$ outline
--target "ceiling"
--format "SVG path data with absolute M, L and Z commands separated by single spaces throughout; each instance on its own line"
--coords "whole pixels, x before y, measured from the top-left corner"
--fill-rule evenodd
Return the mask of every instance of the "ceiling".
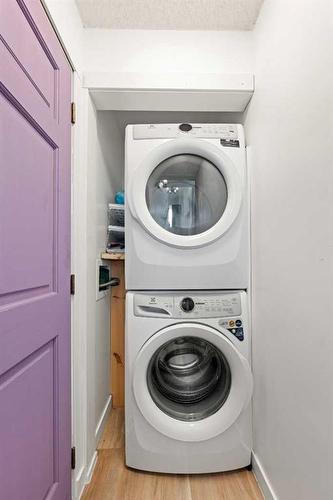
M 95 28 L 124 29 L 191 30 L 252 30 L 258 16 L 263 0 L 76 0 L 77 5 L 85 28 Z

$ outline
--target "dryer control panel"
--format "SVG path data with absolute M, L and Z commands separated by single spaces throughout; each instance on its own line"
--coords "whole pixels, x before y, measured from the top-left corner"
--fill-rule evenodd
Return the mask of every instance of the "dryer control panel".
M 200 124 L 180 123 L 178 124 L 143 124 L 133 126 L 133 139 L 163 139 L 189 136 L 190 137 L 207 138 L 237 141 L 239 140 L 238 124 Z
M 232 317 L 241 315 L 241 300 L 239 294 L 230 292 L 220 293 L 215 292 L 203 294 L 193 292 L 180 292 L 170 296 L 166 291 L 154 294 L 140 293 L 135 294 L 134 299 L 134 313 L 136 316 L 153 317 L 164 317 L 188 319 L 201 318 L 228 317 Z

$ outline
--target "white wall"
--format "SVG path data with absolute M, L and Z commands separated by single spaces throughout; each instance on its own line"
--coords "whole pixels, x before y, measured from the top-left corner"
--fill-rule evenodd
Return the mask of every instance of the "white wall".
M 81 74 L 82 70 L 88 71 L 120 73 L 124 72 L 183 73 L 197 73 L 201 74 L 222 73 L 253 73 L 253 61 L 252 32 L 246 31 L 202 31 L 134 30 L 83 29 L 82 22 L 76 5 L 75 0 L 42 0 L 51 18 L 75 69 Z
M 84 50 L 85 58 L 84 65 L 86 71 L 121 73 L 140 73 L 144 72 L 153 73 L 197 73 L 201 74 L 222 73 L 252 73 L 253 67 L 252 32 L 227 32 L 143 30 L 126 30 L 84 29 Z
M 96 261 L 106 248 L 107 228 L 107 204 L 112 201 L 119 184 L 117 173 L 120 169 L 117 163 L 121 160 L 122 146 L 117 125 L 110 116 L 108 131 L 103 124 L 103 118 L 97 113 L 91 100 L 89 98 L 88 109 L 87 166 L 87 309 L 87 371 L 88 375 L 87 386 L 87 449 L 88 465 L 93 459 L 105 418 L 110 408 L 110 308 L 110 299 L 109 292 L 105 298 L 96 301 Z
M 333 400 L 332 391 L 333 369 L 333 339 L 331 322 L 333 271 L 333 55 L 333 3 L 329 0 L 265 0 L 255 32 L 256 68 L 256 89 L 245 120 L 252 172 L 253 300 L 253 359 L 255 380 L 254 411 L 255 451 L 256 457 L 266 475 L 277 498 L 281 500 L 329 500 L 333 498 Z

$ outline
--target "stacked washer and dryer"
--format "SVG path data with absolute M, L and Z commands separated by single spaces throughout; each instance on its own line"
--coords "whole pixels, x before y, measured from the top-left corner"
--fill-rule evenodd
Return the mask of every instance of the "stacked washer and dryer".
M 126 209 L 126 322 L 125 345 L 126 355 L 125 398 L 126 464 L 130 467 L 151 471 L 174 473 L 203 473 L 231 470 L 249 466 L 251 462 L 252 435 L 251 413 L 252 380 L 251 367 L 251 337 L 249 323 L 247 290 L 249 282 L 249 205 L 244 134 L 241 124 L 192 124 L 168 124 L 130 125 L 126 127 L 125 162 Z

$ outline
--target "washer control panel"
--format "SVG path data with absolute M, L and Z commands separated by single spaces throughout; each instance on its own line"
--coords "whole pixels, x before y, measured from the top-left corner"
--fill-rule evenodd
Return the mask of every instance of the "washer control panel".
M 199 124 L 181 123 L 179 124 L 155 124 L 133 125 L 133 139 L 163 139 L 181 137 L 213 138 L 229 141 L 239 141 L 238 124 Z
M 171 295 L 162 292 L 154 294 L 138 293 L 134 295 L 134 313 L 136 316 L 155 317 L 164 317 L 190 319 L 199 318 L 212 318 L 217 317 L 221 318 L 241 316 L 241 299 L 238 293 L 227 292 L 218 294 L 213 292 L 202 295 L 198 293 L 182 293 Z

